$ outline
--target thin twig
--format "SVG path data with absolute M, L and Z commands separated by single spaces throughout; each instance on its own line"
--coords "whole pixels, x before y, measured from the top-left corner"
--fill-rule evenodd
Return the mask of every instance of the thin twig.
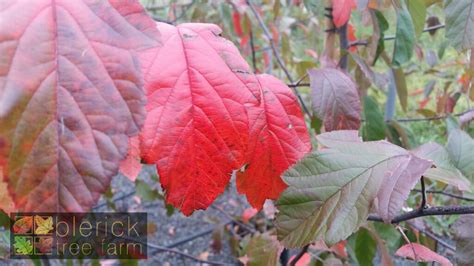
M 308 251 L 309 245 L 307 245 L 303 247 L 300 251 L 294 258 L 294 259 L 290 261 L 289 266 L 295 266 L 298 261 L 302 258 L 304 254 Z
M 430 207 L 423 209 L 419 209 L 404 213 L 395 217 L 391 222 L 393 224 L 397 224 L 401 222 L 411 220 L 419 217 L 430 216 L 452 215 L 459 214 L 474 214 L 474 205 L 470 205 L 462 206 L 452 205 L 454 206 L 444 206 Z M 383 222 L 382 218 L 376 215 L 369 215 L 367 220 L 372 221 L 379 222 Z
M 436 116 L 421 118 L 400 118 L 395 121 L 400 122 L 409 122 L 422 121 L 426 121 L 441 120 L 445 119 L 449 116 L 447 115 L 439 115 L 441 116 Z M 474 109 L 470 109 L 459 113 L 451 114 L 453 116 L 461 116 L 473 110 Z
M 256 18 L 258 22 L 270 44 L 273 53 L 280 67 L 284 72 L 286 76 L 290 83 L 290 84 L 294 84 L 294 81 L 289 71 L 285 65 L 282 58 L 277 49 L 274 42 L 272 35 L 265 24 L 263 19 L 255 8 L 253 4 L 252 0 L 247 0 L 247 4 L 250 8 L 251 11 Z M 301 95 L 296 87 L 291 87 L 299 100 L 304 112 L 311 118 L 311 114 L 309 110 L 306 106 Z
M 420 207 L 420 209 L 424 209 L 426 208 L 426 204 L 427 200 L 426 201 L 426 196 L 425 181 L 423 175 L 420 180 L 421 186 L 422 201 Z
M 213 205 L 211 205 L 210 208 L 212 208 L 216 210 L 224 215 L 240 226 L 252 233 L 256 233 L 258 231 L 252 227 L 236 219 L 229 214 L 221 208 L 217 206 Z
M 256 61 L 256 54 L 254 42 L 254 37 L 253 32 L 251 28 L 251 26 L 249 31 L 250 39 L 250 43 L 251 51 L 252 61 L 253 71 L 255 74 L 257 70 Z
M 409 244 L 413 252 L 415 261 L 418 261 L 418 257 L 415 249 L 411 242 L 404 232 L 403 230 L 404 229 L 400 227 L 402 226 L 397 225 L 396 228 L 401 234 L 404 239 L 407 243 L 408 244 Z
M 358 41 L 351 42 L 349 45 L 349 47 L 356 46 L 364 46 L 368 45 L 368 41 L 360 40 L 356 40 Z M 434 30 L 440 29 L 445 27 L 445 25 L 443 24 L 425 28 L 423 31 L 424 32 L 428 32 Z M 386 36 L 385 38 L 384 36 L 384 41 L 386 41 L 395 40 L 395 36 Z
M 135 191 L 132 191 L 116 198 L 112 199 L 113 204 L 114 203 L 121 200 L 125 199 L 135 194 Z M 107 200 L 106 202 L 99 204 L 92 208 L 92 210 L 96 210 L 101 208 L 105 206 L 109 203 Z
M 455 251 L 456 251 L 456 248 L 445 241 L 439 236 L 429 231 L 424 230 L 415 225 L 415 224 L 411 222 L 407 222 L 410 226 L 423 234 L 431 238 L 436 241 L 441 245 L 450 250 Z
M 462 196 L 447 192 L 440 190 L 426 190 L 426 193 L 433 194 L 439 194 L 454 198 L 467 201 L 471 201 L 474 202 L 474 198 L 471 198 Z M 421 190 L 417 189 L 415 189 L 412 191 L 421 192 Z

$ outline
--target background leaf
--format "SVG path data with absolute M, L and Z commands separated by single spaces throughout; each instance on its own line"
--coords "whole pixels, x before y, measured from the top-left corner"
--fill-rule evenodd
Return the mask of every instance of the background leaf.
M 474 7 L 473 9 L 474 2 L 469 0 L 462 1 L 456 0 L 446 0 L 444 6 L 444 10 L 446 18 L 446 38 L 451 44 L 454 47 L 458 50 L 463 50 L 468 49 L 474 46 Z
M 361 108 L 356 86 L 349 76 L 340 70 L 333 68 L 311 69 L 308 73 L 310 77 L 312 106 L 314 113 L 324 122 L 324 126 L 327 131 L 346 129 L 358 129 L 360 125 L 360 114 Z
M 396 31 L 394 49 L 392 63 L 395 67 L 399 67 L 410 60 L 412 56 L 415 42 L 415 31 L 412 20 L 411 16 L 406 7 L 402 7 L 397 10 L 397 27 Z

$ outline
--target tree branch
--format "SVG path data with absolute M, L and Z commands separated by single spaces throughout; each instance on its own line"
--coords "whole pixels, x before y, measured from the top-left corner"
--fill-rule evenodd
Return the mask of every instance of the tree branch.
M 368 41 L 362 40 L 357 40 L 359 41 L 355 41 L 349 44 L 349 47 L 356 46 L 364 46 L 368 45 Z M 425 28 L 423 31 L 424 32 L 428 32 L 434 30 L 440 29 L 445 27 L 445 25 L 443 24 Z M 385 42 L 386 41 L 395 40 L 395 36 L 388 36 L 384 37 Z
M 467 205 L 465 206 L 446 206 L 430 207 L 423 209 L 419 209 L 408 212 L 395 217 L 391 222 L 393 224 L 397 224 L 401 222 L 411 220 L 419 217 L 430 216 L 452 215 L 459 214 L 474 214 L 474 205 Z M 367 221 L 383 222 L 382 218 L 376 215 L 369 215 Z
M 439 194 L 454 198 L 467 201 L 474 201 L 474 198 L 465 197 L 460 195 L 458 195 L 451 193 L 440 190 L 427 190 L 426 193 L 433 194 Z M 421 190 L 415 189 L 412 191 L 421 192 Z
M 257 20 L 259 24 L 262 29 L 264 34 L 268 40 L 273 53 L 280 67 L 284 72 L 287 78 L 291 84 L 295 83 L 289 71 L 285 65 L 282 58 L 277 49 L 274 43 L 273 37 L 272 36 L 270 32 L 266 26 L 265 23 L 260 15 L 254 6 L 252 0 L 247 0 L 247 5 L 250 7 L 251 11 Z M 292 87 L 292 88 L 298 99 L 299 100 L 304 112 L 311 118 L 311 114 L 303 101 L 302 97 L 296 87 Z

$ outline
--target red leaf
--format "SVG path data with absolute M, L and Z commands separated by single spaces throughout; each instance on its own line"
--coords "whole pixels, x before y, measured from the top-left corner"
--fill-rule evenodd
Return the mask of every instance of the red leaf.
M 421 262 L 437 262 L 445 266 L 449 266 L 453 265 L 449 260 L 442 256 L 432 251 L 428 248 L 420 244 L 416 243 L 410 243 L 412 244 L 407 244 L 401 247 L 396 251 L 395 255 L 398 256 L 403 257 Z
M 250 113 L 251 119 L 251 138 L 249 146 L 249 164 L 244 173 L 238 172 L 237 177 L 237 188 L 239 192 L 247 195 L 247 199 L 254 208 L 261 209 L 264 203 L 266 198 L 276 199 L 287 186 L 282 180 L 280 176 L 286 169 L 304 156 L 311 148 L 310 138 L 303 117 L 303 115 L 296 99 L 289 88 L 282 82 L 274 77 L 269 75 L 259 75 L 258 78 L 262 88 L 261 109 L 256 109 Z
M 358 129 L 360 125 L 360 118 L 361 106 L 359 97 L 356 86 L 349 76 L 343 72 L 335 68 L 328 68 L 309 70 L 310 81 L 312 93 L 311 92 L 313 110 L 321 120 L 323 120 L 326 131 L 346 129 Z
M 243 34 L 242 28 L 241 25 L 241 20 L 240 13 L 237 11 L 233 11 L 232 16 L 233 23 L 234 27 L 234 30 L 237 35 L 237 36 L 241 37 Z
M 351 11 L 353 7 L 356 7 L 355 1 L 351 0 L 332 0 L 332 6 L 333 10 L 332 13 L 333 17 L 333 21 L 336 27 L 338 28 L 342 26 L 347 23 L 351 15 Z
M 116 0 L 102 1 L 38 0 L 32 1 L 20 0 L 16 1 L 1 1 L 0 8 L 3 21 L 15 21 L 7 27 L 0 27 L 0 138 L 6 141 L 6 148 L 3 155 L 8 155 L 5 172 L 11 194 L 18 208 L 24 211 L 60 211 L 79 212 L 86 211 L 95 204 L 101 194 L 108 187 L 110 180 L 118 171 L 119 162 L 126 154 L 128 137 L 138 133 L 145 117 L 143 83 L 135 51 L 157 46 L 159 36 L 152 20 L 148 17 L 138 1 L 122 1 Z
M 357 39 L 355 35 L 355 30 L 352 24 L 348 24 L 347 32 L 348 38 L 349 43 L 352 43 L 357 41 Z M 355 52 L 357 51 L 357 47 L 358 46 L 354 45 L 350 47 L 349 46 L 349 51 L 351 52 Z
M 140 144 L 138 136 L 136 136 L 129 139 L 129 148 L 127 156 L 120 164 L 120 172 L 132 181 L 135 181 L 137 177 L 140 173 L 142 169 L 142 167 L 140 155 Z
M 298 266 L 305 266 L 310 265 L 311 261 L 311 255 L 308 253 L 306 253 L 293 265 Z M 293 255 L 290 259 L 289 261 L 291 262 L 295 259 L 296 255 Z
M 259 84 L 245 61 L 232 43 L 220 37 L 221 29 L 215 25 L 207 24 L 183 24 L 176 27 L 163 23 L 157 23 L 162 35 L 164 46 L 156 50 L 149 68 L 145 69 L 148 100 L 147 108 L 148 114 L 141 136 L 142 158 L 148 163 L 156 164 L 160 177 L 161 184 L 166 192 L 167 202 L 180 209 L 187 216 L 195 210 L 208 207 L 217 196 L 222 193 L 231 176 L 232 171 L 241 167 L 245 161 L 249 132 L 249 121 L 247 115 L 247 107 L 258 107 L 260 96 Z

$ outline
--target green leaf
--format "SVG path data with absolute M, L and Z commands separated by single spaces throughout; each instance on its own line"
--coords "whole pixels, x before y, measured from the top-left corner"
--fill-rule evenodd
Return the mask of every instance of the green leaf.
M 32 255 L 33 253 L 33 246 L 31 242 L 32 241 L 25 238 L 27 237 L 19 236 L 15 236 L 14 239 L 14 247 L 16 251 L 16 254 L 23 255 Z
M 386 221 L 390 221 L 400 210 L 406 198 L 424 171 L 431 166 L 430 162 L 419 158 L 399 147 L 384 141 L 370 142 L 362 142 L 357 139 L 357 131 L 334 131 L 330 133 L 321 134 L 317 137 L 319 144 L 327 148 L 315 152 L 305 157 L 295 165 L 284 173 L 282 177 L 289 187 L 282 193 L 276 204 L 279 211 L 276 218 L 277 235 L 284 245 L 290 248 L 303 246 L 316 240 L 323 239 L 329 247 L 345 239 L 358 229 L 362 223 L 366 222 L 369 210 L 375 198 L 377 198 L 376 212 Z
M 452 129 L 450 133 L 448 138 L 447 149 L 450 156 L 454 164 L 468 179 L 473 180 L 474 178 L 474 163 L 472 163 L 474 156 L 474 140 L 465 132 L 459 129 Z
M 362 227 L 357 233 L 356 237 L 355 248 L 355 254 L 360 266 L 373 266 L 373 260 L 375 256 L 377 249 L 377 244 L 368 230 Z
M 245 249 L 245 254 L 248 261 L 245 265 L 252 266 L 257 266 L 264 265 L 268 266 L 279 265 L 279 259 L 282 247 L 277 240 L 275 236 L 272 236 L 266 233 L 254 235 L 251 239 Z
M 315 15 L 317 15 L 321 14 L 322 11 L 320 10 L 324 10 L 324 7 L 321 0 L 304 0 L 303 2 L 306 9 L 311 13 Z
M 419 37 L 422 32 L 423 32 L 427 13 L 426 9 L 425 0 L 410 0 L 408 1 L 407 2 L 407 6 L 413 22 L 416 37 Z
M 415 31 L 412 20 L 410 14 L 405 7 L 404 7 L 397 10 L 397 28 L 395 38 L 394 50 L 392 62 L 393 66 L 399 67 L 410 60 L 413 54 L 414 47 L 415 41 Z
M 143 181 L 139 180 L 135 180 L 136 189 L 136 193 L 143 201 L 150 202 L 161 198 L 161 196 L 159 192 L 151 186 Z
M 363 104 L 363 113 L 365 121 L 362 130 L 363 139 L 366 141 L 383 140 L 386 136 L 386 126 L 383 115 L 379 107 L 377 102 L 370 96 L 365 96 Z
M 396 87 L 398 97 L 403 110 L 406 112 L 408 103 L 408 91 L 406 83 L 405 74 L 401 68 L 393 68 L 394 79 Z
M 470 189 L 471 183 L 454 165 L 450 158 L 447 150 L 442 146 L 436 143 L 427 143 L 415 149 L 414 153 L 418 156 L 425 159 L 432 160 L 437 168 L 430 168 L 422 175 L 428 178 L 441 182 L 455 186 L 462 191 L 469 191 Z
M 379 10 L 373 10 L 377 23 L 377 25 L 373 27 L 378 29 L 379 35 L 376 52 L 373 63 L 371 64 L 375 64 L 378 58 L 383 51 L 384 53 L 385 47 L 385 43 L 384 39 L 385 35 L 384 32 L 389 29 L 389 25 L 387 21 L 383 15 Z M 376 30 L 375 28 L 374 31 Z
M 470 0 L 446 0 L 445 3 L 444 9 L 446 20 L 446 39 L 450 41 L 451 45 L 457 49 L 458 51 L 468 49 L 474 46 L 474 1 Z

